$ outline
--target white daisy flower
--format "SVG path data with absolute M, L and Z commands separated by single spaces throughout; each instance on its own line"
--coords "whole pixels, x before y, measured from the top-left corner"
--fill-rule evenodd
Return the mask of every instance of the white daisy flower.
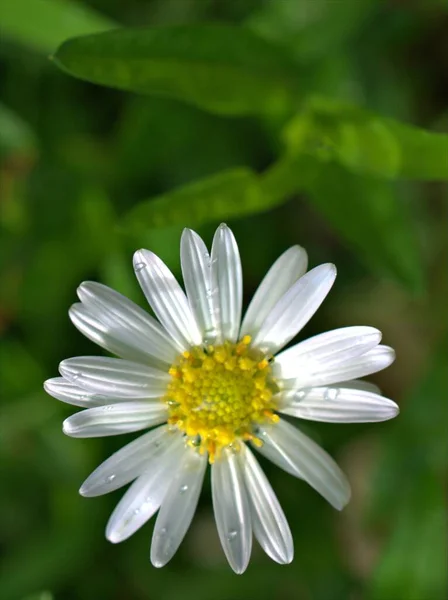
M 159 510 L 152 539 L 151 562 L 160 568 L 172 558 L 186 533 L 195 512 L 206 468 L 210 462 L 214 513 L 222 546 L 233 571 L 243 573 L 250 559 L 253 534 L 267 554 L 280 564 L 293 561 L 293 541 L 288 523 L 273 490 L 254 455 L 253 448 L 292 475 L 307 482 L 339 511 L 351 497 L 348 481 L 331 457 L 278 413 L 309 420 L 336 422 L 364 422 L 388 420 L 399 412 L 396 403 L 379 395 L 377 387 L 357 379 L 388 367 L 394 360 L 394 350 L 381 344 L 381 332 L 371 327 L 347 327 L 324 333 L 283 350 L 315 313 L 331 288 L 337 274 L 333 264 L 324 264 L 307 272 L 307 253 L 297 245 L 284 252 L 267 273 L 242 319 L 242 271 L 237 244 L 230 228 L 221 224 L 215 235 L 210 256 L 202 239 L 193 231 L 185 229 L 181 241 L 181 262 L 186 294 L 164 263 L 148 249 L 135 252 L 134 269 L 142 289 L 158 320 L 118 293 L 98 283 L 84 282 L 77 291 L 81 302 L 71 306 L 70 317 L 77 328 L 90 339 L 120 358 L 86 356 L 63 360 L 59 369 L 62 376 L 45 382 L 45 391 L 61 401 L 85 408 L 64 421 L 63 432 L 72 437 L 109 436 L 156 427 L 120 449 L 96 469 L 81 486 L 80 493 L 89 497 L 101 495 L 133 482 L 110 517 L 106 530 L 107 539 L 115 543 L 127 539 Z

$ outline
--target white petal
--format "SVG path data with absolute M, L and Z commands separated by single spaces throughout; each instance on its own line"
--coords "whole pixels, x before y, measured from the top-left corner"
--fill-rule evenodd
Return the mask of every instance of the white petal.
M 337 384 L 333 384 L 329 387 L 341 387 L 368 392 L 374 393 L 375 394 L 382 395 L 381 389 L 377 385 L 365 380 L 359 379 L 353 379 L 349 380 L 343 381 Z
M 150 251 L 142 249 L 136 252 L 133 259 L 134 269 L 139 282 L 144 293 L 155 314 L 172 337 L 178 349 L 182 351 L 193 345 L 199 345 L 202 341 L 202 337 L 189 305 L 186 295 L 172 273 L 159 257 Z
M 67 436 L 84 438 L 93 437 L 101 437 L 138 431 L 165 422 L 168 417 L 167 408 L 161 401 L 142 401 L 124 402 L 87 409 L 71 416 L 63 422 L 63 431 Z
M 45 391 L 52 396 L 57 399 L 68 404 L 85 408 L 90 408 L 107 404 L 111 404 L 115 402 L 122 402 L 124 399 L 115 399 L 102 395 L 87 392 L 86 390 L 71 383 L 62 377 L 58 377 L 44 381 L 44 387 Z
M 399 408 L 393 401 L 374 393 L 354 389 L 330 386 L 332 387 L 319 387 L 279 394 L 278 400 L 279 404 L 278 411 L 296 417 L 316 421 L 353 423 L 358 422 L 367 422 L 384 421 L 394 417 L 399 413 Z
M 216 304 L 218 289 L 212 285 L 211 266 L 211 260 L 206 246 L 200 236 L 190 229 L 184 229 L 181 240 L 181 261 L 183 277 L 189 303 L 200 329 L 205 343 L 214 343 L 218 333 L 218 317 Z
M 264 352 L 275 353 L 284 346 L 302 329 L 317 310 L 325 298 L 333 284 L 336 276 L 336 267 L 331 264 L 324 264 L 313 269 L 301 277 L 282 297 L 275 305 L 269 315 L 264 321 L 253 341 L 254 345 L 258 347 Z
M 115 358 L 87 356 L 67 359 L 61 362 L 59 368 L 61 374 L 69 381 L 93 393 L 108 395 L 117 398 L 134 398 L 134 399 L 159 397 L 164 395 L 170 379 L 169 374 L 154 368 L 140 364 Z
M 341 364 L 351 362 L 353 358 L 365 353 L 379 344 L 381 340 L 381 332 L 373 327 L 358 326 L 353 327 L 345 327 L 320 334 L 301 342 L 277 355 L 273 367 L 274 376 L 286 379 L 299 377 L 305 372 L 313 372 L 325 369 L 327 365 L 333 368 Z
M 168 425 L 163 425 L 139 437 L 116 452 L 94 470 L 81 486 L 79 492 L 82 496 L 89 497 L 99 496 L 115 490 L 125 485 L 146 471 L 154 470 L 160 457 L 171 443 L 173 434 L 168 431 Z
M 281 564 L 287 564 L 292 561 L 294 552 L 292 535 L 286 518 L 275 494 L 267 478 L 253 454 L 244 444 L 240 456 L 240 460 L 244 475 L 249 500 L 251 508 L 253 531 L 258 541 L 267 554 L 275 561 Z
M 317 444 L 294 427 L 282 419 L 279 423 L 260 426 L 258 434 L 264 443 L 262 447 L 257 449 L 270 460 L 294 476 L 304 479 L 330 503 L 340 511 L 350 499 L 350 486 L 345 476 L 331 457 Z
M 172 364 L 178 352 L 168 333 L 162 328 L 158 322 L 137 305 L 119 293 L 101 284 L 93 282 L 83 282 L 78 289 L 78 295 L 83 305 L 76 304 L 72 309 L 70 315 L 74 323 L 82 333 L 109 351 L 126 359 L 147 363 L 155 360 L 162 363 Z
M 238 574 L 243 573 L 247 567 L 250 557 L 252 545 L 252 534 L 250 509 L 243 477 L 237 455 L 228 449 L 224 449 L 219 459 L 211 467 L 212 495 L 215 518 L 221 543 L 231 568 Z
M 201 455 L 194 449 L 186 447 L 183 457 L 174 474 L 156 520 L 151 547 L 151 563 L 157 567 L 162 567 L 173 557 L 184 537 L 189 527 L 195 512 L 201 489 L 207 462 L 207 455 Z
M 241 335 L 249 334 L 253 337 L 257 334 L 263 322 L 268 316 L 276 304 L 281 298 L 300 277 L 304 275 L 307 269 L 308 259 L 306 251 L 299 246 L 293 246 L 286 251 L 277 259 L 269 270 L 260 284 L 253 297 L 245 314 L 241 328 Z
M 221 335 L 220 341 L 228 340 L 233 342 L 237 340 L 240 327 L 242 307 L 242 271 L 238 247 L 232 231 L 224 224 L 220 224 L 216 232 L 213 241 L 211 254 L 212 258 L 212 286 L 218 290 L 217 297 Z
M 308 369 L 304 365 L 304 369 L 296 379 L 284 379 L 278 382 L 285 389 L 297 389 L 329 385 L 360 377 L 366 376 L 381 370 L 389 366 L 395 360 L 395 353 L 393 349 L 387 346 L 379 345 L 364 354 L 346 361 L 336 362 L 328 364 L 324 362 L 320 365 L 317 363 Z
M 106 537 L 113 543 L 121 542 L 129 537 L 145 523 L 150 519 L 160 506 L 166 494 L 176 467 L 185 449 L 183 437 L 178 433 L 173 433 L 171 443 L 155 463 L 152 468 L 139 477 L 130 487 L 116 507 L 109 520 L 106 530 Z

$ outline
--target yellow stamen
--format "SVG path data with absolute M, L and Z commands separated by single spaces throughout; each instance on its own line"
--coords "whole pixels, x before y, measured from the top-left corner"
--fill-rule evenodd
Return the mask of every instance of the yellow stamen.
M 169 384 L 165 399 L 169 414 L 168 423 L 181 429 L 186 435 L 190 446 L 198 448 L 200 453 L 207 452 L 211 463 L 220 456 L 223 447 L 230 446 L 238 451 L 240 447 L 239 440 L 250 441 L 258 447 L 263 442 L 252 434 L 253 426 L 267 421 L 276 422 L 274 395 L 278 388 L 272 377 L 269 362 L 260 352 L 250 347 L 251 337 L 247 335 L 235 344 L 227 342 L 219 346 L 208 346 L 206 351 L 201 347 L 195 347 L 181 354 L 169 370 L 172 379 Z

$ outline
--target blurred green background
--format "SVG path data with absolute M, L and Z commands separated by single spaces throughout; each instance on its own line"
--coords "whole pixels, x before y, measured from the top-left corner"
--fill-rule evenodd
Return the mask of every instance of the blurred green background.
M 0 464 L 2 472 L 0 498 L 1 600 L 70 600 L 74 599 L 185 600 L 444 600 L 446 592 L 446 521 L 444 492 L 447 463 L 448 267 L 448 4 L 447 0 L 85 0 L 84 4 L 60 0 L 0 0 L 1 48 L 0 154 L 1 158 L 0 326 L 1 344 Z M 292 243 L 307 247 L 312 265 L 334 261 L 340 273 L 332 293 L 300 337 L 342 326 L 370 324 L 383 330 L 384 341 L 397 349 L 397 363 L 372 379 L 402 407 L 395 421 L 371 425 L 305 424 L 304 429 L 334 455 L 349 476 L 354 490 L 352 502 L 340 515 L 309 487 L 262 461 L 289 519 L 295 542 L 295 561 L 287 567 L 274 564 L 255 546 L 249 570 L 239 577 L 228 568 L 214 526 L 208 480 L 190 531 L 173 561 L 161 571 L 149 565 L 150 522 L 122 546 L 109 545 L 102 532 L 121 491 L 95 499 L 81 499 L 77 488 L 95 466 L 132 437 L 73 440 L 62 435 L 61 421 L 75 410 L 43 394 L 42 380 L 56 375 L 60 359 L 99 351 L 70 325 L 67 312 L 79 283 L 87 278 L 104 282 L 144 305 L 130 266 L 133 250 L 143 246 L 156 251 L 179 275 L 179 237 L 183 226 L 195 227 L 210 244 L 214 229 L 223 219 L 233 227 L 241 250 L 245 282 L 245 305 L 271 262 Z M 121 26 L 159 28 L 131 31 L 60 44 L 67 39 Z

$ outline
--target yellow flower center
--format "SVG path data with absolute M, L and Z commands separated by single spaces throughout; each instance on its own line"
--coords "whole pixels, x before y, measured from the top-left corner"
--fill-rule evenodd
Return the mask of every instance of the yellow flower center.
M 251 336 L 245 336 L 238 344 L 227 342 L 219 346 L 195 347 L 183 353 L 168 371 L 172 377 L 165 399 L 169 410 L 169 423 L 184 431 L 191 445 L 198 446 L 201 453 L 209 452 L 209 459 L 212 463 L 223 447 L 233 444 L 237 447 L 239 440 L 250 440 L 257 445 L 261 445 L 261 441 L 252 434 L 254 425 L 270 420 L 277 421 L 278 417 L 272 412 L 275 407 L 273 396 L 277 389 L 271 374 L 270 361 L 258 351 L 250 348 Z

